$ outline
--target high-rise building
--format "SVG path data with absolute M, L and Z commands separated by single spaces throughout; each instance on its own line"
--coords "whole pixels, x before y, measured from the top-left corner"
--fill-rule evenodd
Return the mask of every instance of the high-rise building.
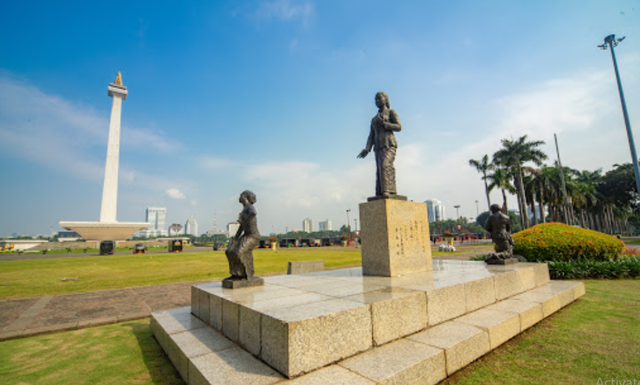
M 240 223 L 238 222 L 229 222 L 227 226 L 227 231 L 228 237 L 234 237 L 236 234 L 240 226 Z
M 302 230 L 305 232 L 309 233 L 313 232 L 313 221 L 309 218 L 305 218 L 302 223 Z
M 445 219 L 445 208 L 441 201 L 435 199 L 431 199 L 424 202 L 427 204 L 428 215 L 428 219 L 430 223 L 436 221 L 441 221 Z
M 319 224 L 319 231 L 332 231 L 332 221 L 327 219 L 326 221 L 320 221 Z
M 154 237 L 167 236 L 168 234 L 166 227 L 166 208 L 162 207 L 147 207 L 145 214 L 145 221 L 151 224 L 151 226 L 134 234 L 134 236 L 147 237 L 145 238 Z
M 185 235 L 189 235 L 198 236 L 198 225 L 196 219 L 192 216 L 190 216 L 190 217 L 186 222 L 184 227 L 184 231 Z

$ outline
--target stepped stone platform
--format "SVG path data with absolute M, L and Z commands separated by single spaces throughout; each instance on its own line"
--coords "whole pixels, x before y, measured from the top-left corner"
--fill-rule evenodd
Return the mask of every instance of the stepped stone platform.
M 192 286 L 192 307 L 153 313 L 151 326 L 155 336 L 187 384 L 272 384 L 276 383 L 307 384 L 335 383 L 356 384 L 428 384 L 437 383 L 584 294 L 584 285 L 580 282 L 550 281 L 546 264 L 521 263 L 503 266 L 486 266 L 484 262 L 433 260 L 433 271 L 393 277 L 363 276 L 361 267 L 296 275 L 264 277 L 264 286 L 230 290 L 217 283 Z

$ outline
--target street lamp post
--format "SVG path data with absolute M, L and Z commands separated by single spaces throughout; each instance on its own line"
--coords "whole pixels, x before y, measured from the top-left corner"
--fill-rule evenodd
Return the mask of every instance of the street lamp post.
M 350 229 L 349 212 L 352 210 L 348 209 L 346 210 L 347 220 L 348 235 L 348 239 L 347 244 L 351 238 Z
M 477 210 L 477 214 L 476 219 L 479 215 L 479 209 L 478 202 L 479 204 L 478 200 L 475 200 Z
M 616 60 L 614 49 L 625 37 L 616 40 L 614 33 L 604 38 L 604 44 L 597 46 L 605 51 L 608 45 L 610 49 L 615 72 L 622 109 L 627 132 L 628 139 L 632 158 L 632 162 L 634 169 L 637 190 L 640 195 L 640 171 L 638 165 L 638 158 L 635 147 L 635 144 L 632 133 L 621 81 Z
M 458 205 L 455 205 L 454 208 L 456 208 L 457 218 L 458 224 L 460 223 L 459 208 L 462 206 Z

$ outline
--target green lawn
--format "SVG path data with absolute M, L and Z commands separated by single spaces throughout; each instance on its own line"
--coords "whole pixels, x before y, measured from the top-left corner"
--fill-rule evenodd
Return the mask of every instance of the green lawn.
M 178 282 L 184 282 L 228 277 L 228 263 L 223 251 L 184 253 L 134 254 L 105 256 L 6 261 L 0 262 L 0 300 L 91 291 Z M 361 263 L 360 249 L 347 248 L 342 249 L 308 248 L 274 250 L 260 249 L 254 251 L 255 270 L 258 275 L 271 273 L 286 272 L 288 261 L 316 260 L 323 259 L 326 267 L 356 265 Z M 61 281 L 67 277 L 78 277 L 78 280 Z
M 587 293 L 581 299 L 513 339 L 446 380 L 445 384 L 597 384 L 599 377 L 603 382 L 611 379 L 640 381 L 640 280 L 591 280 L 585 281 Z
M 79 330 L 10 341 L 0 343 L 0 384 L 8 385 L 47 384 L 53 385 L 64 384 L 90 385 L 97 384 L 185 384 L 154 338 L 149 327 L 149 319 Z
M 640 377 L 640 289 L 639 280 L 616 280 L 612 281 L 586 281 L 587 294 L 579 300 L 538 324 L 446 380 L 444 384 L 535 384 L 550 383 L 597 384 L 600 377 L 604 381 L 613 379 L 632 381 Z M 154 339 L 149 329 L 149 319 L 4 342 L 0 342 L 0 384 L 182 384 L 179 376 Z

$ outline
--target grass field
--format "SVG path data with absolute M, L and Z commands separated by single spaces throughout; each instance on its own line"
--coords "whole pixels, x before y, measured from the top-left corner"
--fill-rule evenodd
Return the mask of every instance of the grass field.
M 618 280 L 614 281 L 586 281 L 587 294 L 579 300 L 538 324 L 446 380 L 444 384 L 539 384 L 546 383 L 597 384 L 599 380 L 640 380 L 640 280 Z M 0 342 L 0 384 L 15 384 L 182 384 L 181 379 L 156 342 L 149 329 L 149 319 L 4 342 Z
M 212 252 L 140 254 L 117 255 L 5 261 L 0 261 L 0 300 L 73 293 L 178 282 L 185 282 L 228 277 L 228 263 L 223 250 Z M 265 249 L 254 250 L 254 265 L 257 275 L 287 272 L 288 261 L 323 260 L 326 268 L 340 266 L 359 265 L 361 261 L 360 249 L 348 248 L 296 248 L 275 250 Z M 62 278 L 77 277 L 78 280 L 62 281 Z M 434 257 L 446 253 L 433 252 Z
M 121 255 L 6 261 L 0 262 L 0 300 L 91 291 L 177 282 L 184 282 L 228 277 L 228 263 L 223 251 L 187 253 L 133 254 Z M 296 248 L 274 251 L 267 249 L 254 250 L 254 262 L 256 273 L 261 274 L 286 272 L 288 261 L 316 260 L 323 259 L 326 267 L 356 265 L 361 263 L 361 254 L 359 249 Z M 67 277 L 78 277 L 78 280 L 61 281 Z

